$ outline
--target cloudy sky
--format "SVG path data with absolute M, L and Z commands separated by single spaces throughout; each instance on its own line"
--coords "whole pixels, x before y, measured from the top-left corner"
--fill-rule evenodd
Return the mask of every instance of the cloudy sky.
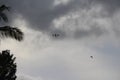
M 120 0 L 0 0 L 0 5 L 5 4 L 11 7 L 11 11 L 7 13 L 10 21 L 6 24 L 20 28 L 24 32 L 25 36 L 24 40 L 22 42 L 18 42 L 14 40 L 9 39 L 5 39 L 1 41 L 1 50 L 6 49 L 10 49 L 13 54 L 17 57 L 16 61 L 17 65 L 17 76 L 18 76 L 17 80 L 120 80 L 120 43 L 120 6 Z M 54 37 L 53 34 L 59 34 L 59 37 Z M 93 59 L 89 57 L 93 55 Z

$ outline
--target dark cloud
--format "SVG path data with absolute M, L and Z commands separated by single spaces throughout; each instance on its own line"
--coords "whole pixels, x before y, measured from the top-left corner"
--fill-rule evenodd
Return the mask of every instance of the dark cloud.
M 36 30 L 44 31 L 49 33 L 49 32 L 53 31 L 53 33 L 59 33 L 61 34 L 61 38 L 67 37 L 66 36 L 66 32 L 63 31 L 58 29 L 54 29 L 54 32 L 52 28 L 51 30 L 51 26 L 55 26 L 51 24 L 54 20 L 59 18 L 63 16 L 68 14 L 69 12 L 73 12 L 79 9 L 86 9 L 95 4 L 99 4 L 103 5 L 106 12 L 108 11 L 108 16 L 110 13 L 110 15 L 112 14 L 120 8 L 120 1 L 118 0 L 69 0 L 68 4 L 60 4 L 56 6 L 54 6 L 54 0 L 28 0 L 30 1 L 26 0 L 11 0 L 13 1 L 7 0 L 0 0 L 1 4 L 4 3 L 7 5 L 11 6 L 12 8 L 13 13 L 19 14 L 23 16 L 23 18 L 25 18 L 30 25 L 29 27 Z M 84 36 L 90 36 L 91 34 L 100 35 L 102 32 L 103 31 L 99 29 L 101 28 L 94 27 L 93 29 L 92 27 L 90 31 L 79 30 L 75 31 L 75 35 L 76 37 L 80 36 L 79 37 Z M 13 19 L 16 18 L 15 14 L 14 16 L 13 14 Z M 79 34 L 80 34 L 82 35 L 79 36 Z
M 29 0 L 30 1 L 22 0 L 21 1 L 15 0 L 10 1 L 8 0 L 1 0 L 1 2 L 6 4 L 10 6 L 11 6 L 15 13 L 16 12 L 18 14 L 22 15 L 30 24 L 33 29 L 35 29 L 44 30 L 49 29 L 50 26 L 53 20 L 60 17 L 65 15 L 71 11 L 72 10 L 78 7 L 79 5 L 79 7 L 86 6 L 83 2 L 81 3 L 82 0 L 79 1 L 79 0 L 72 1 L 65 5 L 61 4 L 55 7 L 53 7 L 54 0 Z
M 112 9 L 116 9 L 120 8 L 120 0 L 92 0 L 98 3 L 102 4 L 106 6 L 108 6 Z

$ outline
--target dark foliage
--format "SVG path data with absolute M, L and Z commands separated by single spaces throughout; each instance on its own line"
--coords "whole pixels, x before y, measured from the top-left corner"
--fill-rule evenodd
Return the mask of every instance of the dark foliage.
M 23 40 L 23 36 L 24 36 L 23 32 L 19 29 L 15 27 L 7 26 L 2 26 L 4 27 L 0 27 L 0 38 L 2 38 L 0 39 L 9 37 L 16 40 L 21 41 Z M 8 10 L 9 12 L 10 8 L 10 7 L 5 6 L 7 5 L 1 5 L 0 8 L 0 20 L 2 20 L 6 22 L 8 22 L 8 19 L 5 13 L 3 12 L 6 10 Z
M 8 22 L 8 19 L 5 13 L 3 12 L 6 10 L 8 10 L 8 12 L 10 8 L 4 5 L 1 5 L 0 8 L 0 20 L 2 20 L 2 19 L 6 22 Z
M 10 37 L 15 39 L 19 41 L 23 40 L 23 35 L 24 35 L 22 31 L 16 27 L 4 26 L 5 27 L 0 27 L 0 33 L 1 31 L 0 37 L 4 38 L 5 37 Z
M 15 76 L 16 70 L 16 66 L 17 68 L 15 61 L 14 63 L 15 59 L 15 56 L 14 58 L 12 53 L 11 55 L 9 50 L 5 50 L 4 52 L 3 50 L 1 54 L 0 52 L 0 80 L 16 80 L 16 74 Z

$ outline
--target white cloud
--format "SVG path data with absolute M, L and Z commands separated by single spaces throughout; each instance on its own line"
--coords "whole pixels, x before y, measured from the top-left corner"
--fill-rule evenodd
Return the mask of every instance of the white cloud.
M 63 4 L 64 5 L 68 4 L 71 0 L 54 0 L 54 6 L 57 6 Z
M 92 48 L 92 45 L 94 45 L 98 46 L 98 43 L 94 44 L 89 44 L 91 43 L 86 44 L 86 41 L 74 40 L 68 40 L 68 39 L 60 41 L 54 41 L 49 39 L 48 41 L 44 41 L 41 41 L 38 37 L 37 39 L 36 35 L 39 35 L 39 33 L 35 33 L 37 32 L 33 30 L 31 34 L 35 36 L 28 36 L 30 30 L 28 29 L 24 29 L 27 30 L 28 30 L 26 34 L 27 34 L 25 39 L 22 43 L 18 43 L 13 41 L 7 40 L 9 41 L 2 41 L 2 47 L 5 48 L 5 47 L 9 49 L 14 53 L 17 58 L 18 72 L 18 74 L 20 74 L 25 73 L 21 76 L 18 75 L 18 79 L 19 80 L 41 80 L 41 76 L 42 78 L 42 80 L 65 80 L 74 80 L 72 79 L 79 80 L 90 80 L 88 79 L 99 80 L 119 80 L 119 72 L 114 68 L 115 66 L 111 67 L 110 67 L 113 62 L 108 62 L 112 60 L 108 57 L 106 57 L 111 55 L 107 54 L 104 54 L 98 51 L 94 48 Z M 46 45 L 46 42 L 48 43 L 47 44 L 44 48 L 43 46 L 45 42 Z M 92 59 L 90 58 L 91 54 L 94 58 Z M 35 44 L 33 39 L 36 39 L 35 42 L 36 40 Z M 42 34 L 41 38 L 45 38 L 43 36 Z M 43 44 L 39 45 L 39 42 Z M 116 65 L 117 66 L 120 66 L 118 65 L 120 64 Z M 38 44 L 38 45 L 36 44 L 37 42 Z M 25 76 L 28 75 L 30 76 Z M 42 45 L 42 49 L 41 47 Z
M 17 79 L 15 80 L 44 80 L 39 77 L 32 77 L 28 75 L 24 74 L 25 75 L 21 74 L 18 74 Z

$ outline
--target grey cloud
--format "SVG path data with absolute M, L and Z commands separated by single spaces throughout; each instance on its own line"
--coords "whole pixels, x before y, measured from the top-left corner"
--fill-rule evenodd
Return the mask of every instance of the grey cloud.
M 100 4 L 104 6 L 106 11 L 108 11 L 108 15 L 110 15 L 114 13 L 114 11 L 119 9 L 120 1 L 118 0 L 71 0 L 68 4 L 62 5 L 64 4 L 61 4 L 57 6 L 53 7 L 54 0 L 33 0 L 35 1 L 31 0 L 28 1 L 24 0 L 19 0 L 21 1 L 15 0 L 10 1 L 8 0 L 1 0 L 1 3 L 4 3 L 12 7 L 13 12 L 16 12 L 16 14 L 19 14 L 23 16 L 23 18 L 25 18 L 30 25 L 30 28 L 40 31 L 51 32 L 53 31 L 53 33 L 56 32 L 61 34 L 60 40 L 61 39 L 67 36 L 65 31 L 60 30 L 58 29 L 54 29 L 54 32 L 50 27 L 55 25 L 52 25 L 53 20 L 54 20 L 68 14 L 69 12 L 73 12 L 80 8 L 82 9 L 86 9 L 95 4 Z M 78 30 L 75 32 L 75 37 L 88 36 L 96 34 L 94 35 L 100 35 L 102 33 L 102 29 L 101 31 L 100 28 L 93 27 L 90 31 Z M 14 16 L 13 19 L 17 16 L 13 15 Z M 80 36 L 78 35 L 81 34 Z
M 62 16 L 68 13 L 72 10 L 78 7 L 86 6 L 83 2 L 82 0 L 77 0 L 69 2 L 70 3 L 65 5 L 61 4 L 55 7 L 53 7 L 54 0 L 33 0 L 35 1 L 31 0 L 28 1 L 24 0 L 19 1 L 17 0 L 10 1 L 8 0 L 1 0 L 1 2 L 5 3 L 12 7 L 15 12 L 22 15 L 30 24 L 31 25 L 30 27 L 37 30 L 49 30 L 49 28 L 53 20 Z M 86 1 L 88 0 L 84 0 Z
M 108 32 L 98 27 L 93 27 L 89 30 L 76 30 L 74 35 L 76 39 L 77 38 L 81 38 L 88 37 L 92 35 L 96 37 L 100 36 L 106 32 Z
M 111 9 L 120 8 L 120 0 L 94 0 L 95 2 L 104 4 L 105 5 L 110 7 Z
M 107 14 L 111 16 L 116 12 L 119 11 L 120 7 L 120 0 L 93 0 L 93 3 L 97 4 L 95 3 L 103 5 L 105 10 L 109 13 Z

